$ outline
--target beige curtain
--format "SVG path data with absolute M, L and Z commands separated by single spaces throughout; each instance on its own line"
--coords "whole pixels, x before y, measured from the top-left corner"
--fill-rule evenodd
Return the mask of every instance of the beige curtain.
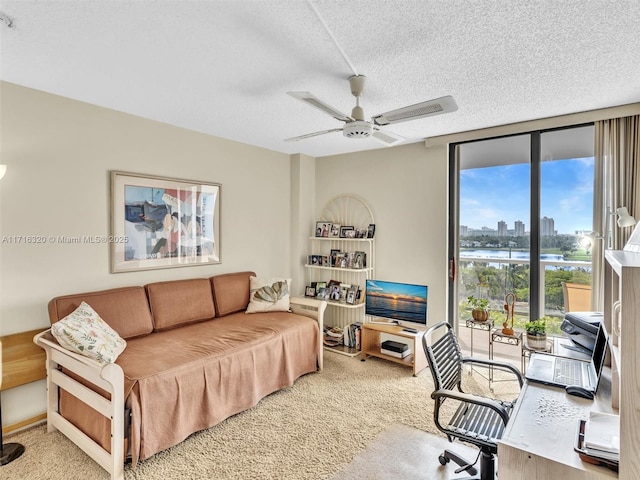
M 618 250 L 623 248 L 634 228 L 619 228 L 616 222 L 617 217 L 610 214 L 621 206 L 626 206 L 629 212 L 636 220 L 640 220 L 640 115 L 599 121 L 595 122 L 595 174 L 594 197 L 594 228 L 603 234 L 604 240 L 595 244 L 593 251 L 592 309 L 599 311 L 603 309 L 604 285 L 603 268 L 604 260 L 604 250 L 608 248 Z

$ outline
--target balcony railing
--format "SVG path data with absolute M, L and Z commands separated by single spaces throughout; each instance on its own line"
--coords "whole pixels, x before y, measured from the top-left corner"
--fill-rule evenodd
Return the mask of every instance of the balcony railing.
M 556 259 L 543 259 L 539 261 L 541 266 L 540 273 L 540 278 L 539 291 L 545 293 L 540 298 L 540 312 L 544 312 L 544 316 L 556 317 L 560 319 L 564 313 L 563 309 L 559 310 L 555 308 L 547 308 L 546 276 L 549 268 L 560 269 L 570 269 L 568 270 L 580 269 L 584 271 L 590 271 L 592 267 L 591 261 L 572 261 Z M 503 258 L 476 256 L 469 257 L 460 257 L 458 262 L 459 268 L 458 270 L 461 274 L 469 264 L 478 263 L 496 268 L 496 275 L 500 276 L 500 281 L 507 284 L 509 272 L 507 266 L 512 265 L 530 265 L 530 259 L 518 258 Z M 520 313 L 521 316 L 528 315 L 528 303 L 523 304 L 519 301 L 516 306 L 516 314 Z M 459 303 L 466 300 L 467 295 L 472 294 L 477 295 L 477 292 L 465 292 L 463 288 L 459 288 Z M 502 298 L 492 298 L 488 295 L 493 304 L 502 305 Z M 464 312 L 459 311 L 459 320 L 464 323 Z M 506 286 L 504 290 L 509 290 Z

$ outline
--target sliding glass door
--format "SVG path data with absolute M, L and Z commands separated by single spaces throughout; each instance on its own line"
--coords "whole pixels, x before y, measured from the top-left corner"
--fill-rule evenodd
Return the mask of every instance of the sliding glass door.
M 488 299 L 495 326 L 501 326 L 505 318 L 504 307 L 506 294 L 515 295 L 515 326 L 521 328 L 528 319 L 547 317 L 551 333 L 558 332 L 560 320 L 564 313 L 563 283 L 591 283 L 591 253 L 577 242 L 583 234 L 592 230 L 594 166 L 593 151 L 593 125 L 567 129 L 537 132 L 452 145 L 450 149 L 450 229 L 449 234 L 450 266 L 450 318 L 463 325 L 470 317 L 470 297 Z

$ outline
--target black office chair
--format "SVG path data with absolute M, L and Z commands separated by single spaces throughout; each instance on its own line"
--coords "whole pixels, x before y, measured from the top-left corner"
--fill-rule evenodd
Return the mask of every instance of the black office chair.
M 442 322 L 427 330 L 422 340 L 433 378 L 435 389 L 431 396 L 435 400 L 434 419 L 436 426 L 447 435 L 450 442 L 456 439 L 479 447 L 480 451 L 475 461 L 471 463 L 449 450 L 445 450 L 438 458 L 442 466 L 452 460 L 461 467 L 455 471 L 456 475 L 464 471 L 474 476 L 468 480 L 495 480 L 495 455 L 497 451 L 497 442 L 501 437 L 515 403 L 496 400 L 462 392 L 462 380 L 463 364 L 474 364 L 508 371 L 514 374 L 522 388 L 523 378 L 519 371 L 511 365 L 501 362 L 462 356 L 456 335 L 451 325 L 446 322 Z M 480 458 L 480 475 L 476 477 L 478 471 L 474 466 Z M 457 410 L 451 415 L 445 412 L 450 412 L 457 406 Z M 442 409 L 445 405 L 454 407 Z

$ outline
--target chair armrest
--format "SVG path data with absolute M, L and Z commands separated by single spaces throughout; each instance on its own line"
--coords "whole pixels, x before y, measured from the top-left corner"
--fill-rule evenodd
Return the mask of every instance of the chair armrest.
M 498 413 L 506 426 L 509 420 L 509 413 L 498 401 L 476 395 L 444 389 L 440 389 L 433 392 L 431 396 L 434 400 L 438 400 L 442 398 L 451 398 L 463 402 L 475 404 L 490 408 Z
M 489 367 L 495 367 L 513 373 L 519 382 L 520 388 L 522 388 L 523 384 L 523 378 L 521 372 L 517 368 L 510 364 L 503 362 L 487 359 L 483 359 L 472 357 L 465 357 L 460 360 L 464 364 L 471 364 L 483 365 Z

